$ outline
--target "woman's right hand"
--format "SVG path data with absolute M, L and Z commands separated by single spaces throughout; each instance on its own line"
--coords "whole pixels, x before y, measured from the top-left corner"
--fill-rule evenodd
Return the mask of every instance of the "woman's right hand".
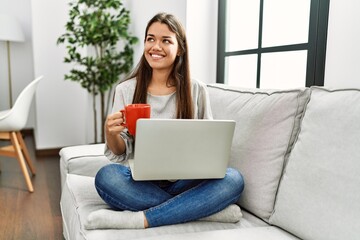
M 125 151 L 125 143 L 121 136 L 120 138 L 120 134 L 124 129 L 126 127 L 121 124 L 124 122 L 123 114 L 120 111 L 113 114 L 108 115 L 105 122 L 105 126 L 106 139 L 107 145 L 112 152 L 117 155 L 122 155 Z
M 125 127 L 121 124 L 125 121 L 124 120 L 122 112 L 118 111 L 120 112 L 116 112 L 107 116 L 105 124 L 105 130 L 107 135 L 109 136 L 113 136 L 118 135 L 123 131 Z

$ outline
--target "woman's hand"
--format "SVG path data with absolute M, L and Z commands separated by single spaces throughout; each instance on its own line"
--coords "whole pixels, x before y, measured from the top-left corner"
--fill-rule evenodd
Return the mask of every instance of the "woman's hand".
M 106 139 L 107 145 L 112 152 L 117 155 L 120 155 L 124 153 L 126 148 L 124 140 L 120 137 L 120 133 L 124 130 L 125 127 L 121 124 L 124 122 L 123 114 L 120 111 L 113 114 L 108 115 L 106 119 L 105 126 Z
M 125 127 L 121 124 L 124 122 L 123 114 L 120 111 L 113 114 L 109 115 L 108 116 L 105 123 L 105 130 L 107 135 L 111 135 L 113 136 L 118 135 L 123 131 Z

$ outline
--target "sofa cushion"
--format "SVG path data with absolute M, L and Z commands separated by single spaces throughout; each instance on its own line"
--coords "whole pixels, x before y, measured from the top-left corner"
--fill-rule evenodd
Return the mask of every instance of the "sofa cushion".
M 300 120 L 303 112 L 304 106 L 308 99 L 309 93 L 309 89 L 278 90 L 246 89 L 236 88 L 219 84 L 213 84 L 208 86 L 213 115 L 215 119 L 231 119 L 236 121 L 236 127 L 233 141 L 230 166 L 237 168 L 243 174 L 245 181 L 245 189 L 238 203 L 244 208 L 267 221 L 273 210 L 275 198 L 284 164 L 294 141 L 295 137 L 298 132 Z
M 311 98 L 306 108 L 299 135 L 292 151 L 282 179 L 276 201 L 275 210 L 270 222 L 288 230 L 303 239 L 331 240 L 340 239 L 352 240 L 359 239 L 360 229 L 359 217 L 360 213 L 360 150 L 360 90 L 351 89 L 343 90 L 331 90 L 312 86 L 311 93 Z
M 85 230 L 84 225 L 85 221 L 90 213 L 96 210 L 101 209 L 108 208 L 108 205 L 100 198 L 95 189 L 93 177 L 84 176 L 72 174 L 68 174 L 63 189 L 60 203 L 63 219 L 63 223 L 64 235 L 66 239 L 79 240 L 81 239 L 94 240 L 102 239 L 113 240 L 145 238 L 153 236 L 159 236 L 167 234 L 178 234 L 196 232 L 231 229 L 268 226 L 266 223 L 250 214 L 243 210 L 243 217 L 238 223 L 224 223 L 216 222 L 198 221 L 181 224 L 151 228 L 143 230 L 135 229 L 107 229 Z
M 88 176 L 94 176 L 101 167 L 111 162 L 104 156 L 104 148 L 105 144 L 90 144 L 92 145 L 87 145 L 71 146 L 62 148 L 59 153 L 60 157 L 60 168 L 61 182 L 61 186 L 63 186 L 66 178 L 66 174 L 69 173 Z

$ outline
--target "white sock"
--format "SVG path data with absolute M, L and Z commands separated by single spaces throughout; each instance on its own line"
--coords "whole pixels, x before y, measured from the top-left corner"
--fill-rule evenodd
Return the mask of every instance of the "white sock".
M 217 222 L 234 223 L 239 222 L 242 216 L 241 210 L 239 206 L 235 204 L 232 204 L 227 207 L 219 212 L 204 218 L 199 219 L 199 221 L 208 221 Z
M 116 211 L 108 209 L 100 209 L 89 214 L 86 221 L 84 225 L 86 229 L 90 230 L 91 229 L 110 229 L 108 228 L 117 229 L 144 229 L 144 213 L 141 211 L 137 212 L 127 211 Z
M 117 211 L 109 209 L 100 209 L 89 214 L 86 221 L 84 225 L 85 229 L 91 230 L 92 229 L 144 229 L 144 214 L 142 211 L 138 212 L 126 211 Z M 219 212 L 211 215 L 207 217 L 199 219 L 199 221 L 210 221 L 214 222 L 235 223 L 241 219 L 242 215 L 240 207 L 236 204 L 232 204 L 227 207 Z

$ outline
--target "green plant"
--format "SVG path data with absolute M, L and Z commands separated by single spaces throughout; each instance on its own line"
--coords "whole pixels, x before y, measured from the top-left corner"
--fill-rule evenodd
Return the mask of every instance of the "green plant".
M 101 121 L 101 141 L 104 142 L 104 124 L 111 102 L 111 96 L 112 88 L 119 79 L 121 75 L 129 72 L 133 65 L 133 45 L 138 42 L 138 38 L 130 34 L 128 30 L 130 22 L 130 16 L 129 11 L 124 8 L 121 0 L 78 0 L 69 3 L 70 8 L 69 15 L 69 19 L 66 25 L 66 32 L 58 38 L 57 44 L 66 44 L 67 52 L 64 62 L 74 64 L 74 68 L 70 70 L 70 73 L 65 75 L 64 79 L 79 82 L 88 92 L 92 94 L 93 102 L 93 108 L 95 143 L 97 143 L 97 120 L 96 97 L 100 93 Z M 106 92 L 108 92 L 107 104 L 105 104 L 105 100 Z

